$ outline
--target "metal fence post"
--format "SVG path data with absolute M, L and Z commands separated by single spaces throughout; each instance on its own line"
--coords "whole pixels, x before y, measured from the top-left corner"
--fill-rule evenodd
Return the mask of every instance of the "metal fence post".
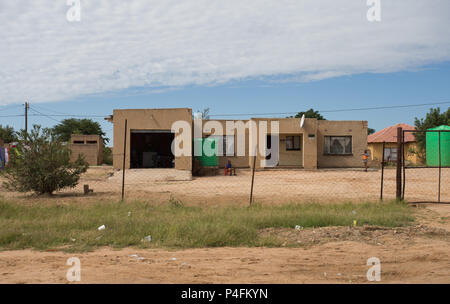
M 385 143 L 383 140 L 382 151 L 381 169 L 381 180 L 380 197 L 381 202 L 383 199 L 383 192 L 384 174 L 384 168 L 385 150 Z
M 125 119 L 124 139 L 124 145 L 123 162 L 123 168 L 122 187 L 122 201 L 124 200 L 125 178 L 125 172 L 126 158 L 126 154 L 127 136 L 127 119 Z
M 441 185 L 441 171 L 442 167 L 441 162 L 441 133 L 439 130 L 438 135 L 439 141 L 438 139 L 439 147 L 439 174 L 438 191 L 438 203 L 440 203 L 440 199 Z
M 396 198 L 397 200 L 401 200 L 402 188 L 402 132 L 402 127 L 398 127 L 397 130 L 397 150 L 396 179 Z
M 251 187 L 250 198 L 250 206 L 252 203 L 253 199 L 253 195 L 254 179 L 256 163 L 256 158 L 257 148 L 256 150 L 253 162 L 252 175 Z
M 405 161 L 406 157 L 405 146 L 405 132 L 403 129 L 402 134 L 402 158 L 403 176 L 402 193 L 401 199 L 404 200 L 405 192 L 406 174 L 406 170 Z

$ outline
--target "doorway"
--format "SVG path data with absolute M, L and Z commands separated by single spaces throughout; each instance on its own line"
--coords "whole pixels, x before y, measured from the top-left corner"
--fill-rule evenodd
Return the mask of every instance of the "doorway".
M 174 139 L 174 134 L 169 130 L 159 130 L 155 131 L 151 130 L 131 130 L 130 149 L 130 168 L 174 168 L 174 163 L 175 159 L 171 150 L 171 146 Z

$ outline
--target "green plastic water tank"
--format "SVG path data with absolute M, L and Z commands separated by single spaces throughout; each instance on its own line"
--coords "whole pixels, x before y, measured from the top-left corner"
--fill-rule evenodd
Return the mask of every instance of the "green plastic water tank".
M 426 135 L 426 158 L 428 166 L 439 166 L 439 132 L 427 132 Z M 440 150 L 441 166 L 450 166 L 450 132 L 440 132 Z M 438 127 L 427 129 L 430 130 L 450 130 L 450 126 L 443 125 Z
M 202 148 L 203 146 L 202 152 L 202 156 L 197 156 L 198 159 L 201 167 L 217 167 L 218 165 L 217 146 L 218 148 L 217 142 L 218 138 L 195 138 L 194 141 L 194 149 L 197 143 L 197 145 L 199 145 L 201 141 Z

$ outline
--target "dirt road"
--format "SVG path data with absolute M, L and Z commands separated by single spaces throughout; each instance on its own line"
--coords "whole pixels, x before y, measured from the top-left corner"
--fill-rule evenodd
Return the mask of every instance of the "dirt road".
M 78 257 L 81 262 L 81 283 L 368 283 L 366 275 L 369 268 L 366 264 L 368 257 L 378 257 L 381 262 L 381 283 L 450 283 L 450 205 L 442 206 L 431 205 L 420 211 L 417 225 L 409 228 L 386 229 L 334 227 L 296 231 L 270 231 L 261 233 L 275 233 L 286 238 L 286 248 L 214 248 L 179 250 L 141 250 L 130 248 L 119 250 L 104 248 L 87 253 L 38 252 L 29 250 L 0 252 L 0 283 L 67 283 L 66 273 L 69 268 L 65 263 L 69 257 Z M 289 242 L 300 241 L 305 245 L 301 248 L 288 248 Z

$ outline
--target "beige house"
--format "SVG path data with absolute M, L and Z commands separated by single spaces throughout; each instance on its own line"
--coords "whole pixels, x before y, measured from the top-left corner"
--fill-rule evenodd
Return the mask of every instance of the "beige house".
M 247 126 L 244 130 L 245 136 L 244 155 L 237 154 L 239 148 L 237 142 L 237 129 L 227 130 L 227 120 L 202 120 L 201 137 L 207 137 L 215 133 L 215 129 L 222 125 L 222 132 L 223 147 L 232 147 L 232 151 L 225 156 L 218 156 L 218 166 L 223 168 L 229 159 L 235 168 L 247 168 L 253 166 L 253 158 L 250 150 L 251 142 L 256 142 L 256 149 L 259 150 L 261 134 L 261 123 L 267 122 L 267 129 L 266 148 L 270 149 L 273 144 L 271 139 L 276 137 L 271 128 L 271 122 L 278 123 L 278 131 L 279 157 L 275 167 L 286 168 L 302 168 L 307 169 L 347 167 L 362 167 L 361 155 L 367 147 L 367 121 L 335 121 L 308 119 L 301 126 L 301 119 L 293 118 L 253 118 L 249 120 L 233 121 Z M 191 108 L 174 108 L 170 109 L 136 109 L 116 110 L 106 119 L 114 124 L 113 167 L 120 170 L 123 165 L 123 160 L 125 133 L 125 121 L 127 119 L 125 168 L 172 168 L 192 171 L 194 151 L 188 156 L 184 155 L 175 157 L 170 149 L 174 138 L 188 131 L 189 142 L 183 142 L 189 150 L 193 151 L 192 139 L 196 137 L 194 130 L 194 122 Z M 265 154 L 257 153 L 256 168 L 264 167 Z M 181 121 L 185 127 L 172 132 L 173 124 Z M 248 127 L 255 124 L 255 128 Z
M 72 152 L 71 157 L 71 161 L 75 161 L 78 157 L 78 155 L 82 154 L 89 165 L 94 166 L 103 164 L 103 141 L 100 135 L 81 135 L 75 134 L 71 136 L 70 147 Z

